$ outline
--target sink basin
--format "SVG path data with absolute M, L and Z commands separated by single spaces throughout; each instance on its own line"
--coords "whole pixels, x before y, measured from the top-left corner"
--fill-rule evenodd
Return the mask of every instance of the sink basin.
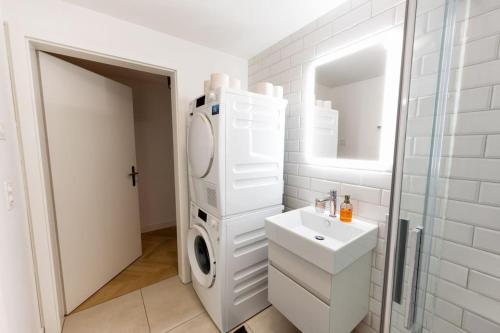
M 338 273 L 361 257 L 375 248 L 377 240 L 377 225 L 372 223 L 353 218 L 351 223 L 343 223 L 337 218 L 332 218 L 325 214 L 315 212 L 314 207 L 306 207 L 266 218 L 266 231 L 268 239 L 309 262 L 334 275 Z

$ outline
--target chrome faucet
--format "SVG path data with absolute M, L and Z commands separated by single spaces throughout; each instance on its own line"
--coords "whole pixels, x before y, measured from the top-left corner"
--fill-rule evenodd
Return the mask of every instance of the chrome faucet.
M 337 192 L 336 190 L 332 190 L 330 191 L 329 202 L 329 215 L 332 217 L 336 217 L 337 211 Z

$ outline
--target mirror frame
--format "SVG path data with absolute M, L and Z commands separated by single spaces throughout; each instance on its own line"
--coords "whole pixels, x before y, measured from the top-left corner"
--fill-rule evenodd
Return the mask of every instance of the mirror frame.
M 392 168 L 398 104 L 400 74 L 403 38 L 402 30 L 398 27 L 382 33 L 349 43 L 333 49 L 326 54 L 309 63 L 305 71 L 304 87 L 305 125 L 305 155 L 306 163 L 324 166 L 352 169 L 377 170 L 390 171 Z M 312 115 L 315 105 L 316 69 L 322 65 L 350 55 L 377 44 L 382 44 L 386 50 L 386 62 L 384 88 L 384 98 L 382 112 L 382 128 L 378 160 L 349 159 L 316 157 L 312 155 L 312 137 L 310 133 L 312 125 Z

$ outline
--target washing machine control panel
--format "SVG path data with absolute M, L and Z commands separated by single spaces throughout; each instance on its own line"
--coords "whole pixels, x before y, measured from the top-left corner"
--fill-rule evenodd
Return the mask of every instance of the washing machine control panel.
M 218 221 L 216 219 L 210 218 L 208 222 L 210 227 L 211 228 L 215 230 L 218 230 Z
M 219 226 L 219 220 L 218 220 L 193 204 L 191 204 L 191 218 L 199 224 L 203 225 L 206 229 L 208 231 L 212 233 L 213 234 L 217 235 L 217 240 L 218 238 Z
M 213 235 L 217 236 L 215 237 L 218 243 L 219 241 L 220 243 L 219 232 L 219 221 L 214 218 L 211 218 L 210 216 L 208 223 L 209 224 L 208 228 L 211 229 Z
M 200 209 L 198 209 L 198 215 L 197 213 L 198 218 L 205 222 L 207 222 L 207 213 Z

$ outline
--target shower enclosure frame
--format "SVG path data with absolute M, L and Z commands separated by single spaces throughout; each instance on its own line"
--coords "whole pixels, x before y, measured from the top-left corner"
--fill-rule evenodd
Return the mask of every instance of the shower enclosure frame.
M 419 281 L 413 281 L 412 287 L 415 298 L 414 303 L 407 304 L 407 311 L 405 319 L 405 327 L 413 332 L 418 332 L 422 331 L 423 313 L 417 314 L 414 308 L 417 301 L 420 305 L 425 302 L 426 292 L 417 293 L 418 285 L 422 282 L 424 291 L 427 286 L 427 271 L 429 266 L 432 228 L 429 224 L 431 220 L 435 218 L 436 204 L 436 182 L 439 172 L 444 132 L 445 116 L 453 42 L 455 10 L 456 0 L 445 0 L 445 7 L 443 27 L 440 43 L 439 60 L 436 94 L 426 185 L 425 199 L 423 215 L 424 221 L 415 247 L 417 262 L 411 269 Z M 408 120 L 415 36 L 418 0 L 407 0 L 405 14 L 404 33 L 398 113 L 391 186 L 391 191 L 387 235 L 381 314 L 380 332 L 389 333 L 391 328 L 391 321 L 395 283 L 394 279 L 396 270 L 405 271 L 404 262 L 396 262 L 398 256 L 397 249 L 399 241 L 398 232 L 402 223 L 400 219 L 401 201 L 403 189 L 403 181 L 407 122 Z M 419 322 L 414 326 L 415 316 Z M 406 251 L 406 239 L 404 249 L 403 256 Z

